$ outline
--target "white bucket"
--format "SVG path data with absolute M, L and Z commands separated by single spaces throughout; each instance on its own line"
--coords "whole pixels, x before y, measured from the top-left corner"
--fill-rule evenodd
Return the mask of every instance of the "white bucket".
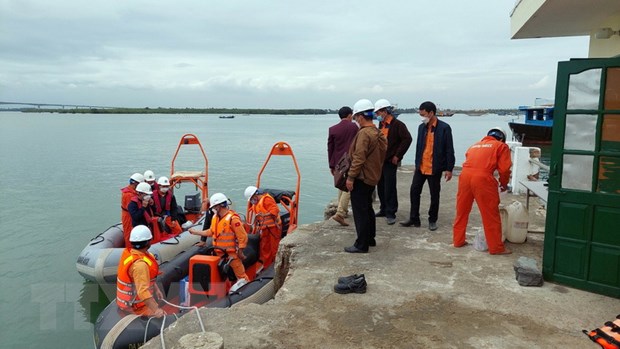
M 529 223 L 529 215 L 523 204 L 517 201 L 516 201 L 502 209 L 506 212 L 506 223 L 505 225 L 501 208 L 499 213 L 502 217 L 502 231 L 508 241 L 512 243 L 523 243 L 526 241 Z

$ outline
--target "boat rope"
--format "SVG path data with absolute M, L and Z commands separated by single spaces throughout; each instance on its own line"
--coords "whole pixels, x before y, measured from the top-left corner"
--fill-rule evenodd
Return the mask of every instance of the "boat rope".
M 164 299 L 162 299 L 163 302 L 173 307 L 184 310 L 195 310 L 199 323 L 202 332 L 206 332 L 203 322 L 198 311 L 198 307 L 194 306 L 187 307 L 174 304 L 169 302 Z M 166 348 L 164 338 L 164 330 L 165 326 L 166 316 L 164 316 L 162 322 L 160 330 L 160 337 L 161 347 L 164 349 Z M 144 339 L 144 343 L 146 343 L 146 337 L 148 326 L 148 321 L 145 331 Z M 177 320 L 178 319 L 177 315 L 173 314 Z M 153 318 L 151 317 L 149 321 Z
M 173 237 L 173 239 L 177 242 L 168 242 L 167 240 L 165 241 L 164 241 L 159 242 L 163 245 L 176 245 L 180 244 L 180 242 L 178 238 L 178 236 Z M 171 239 L 170 239 L 169 240 L 173 240 Z

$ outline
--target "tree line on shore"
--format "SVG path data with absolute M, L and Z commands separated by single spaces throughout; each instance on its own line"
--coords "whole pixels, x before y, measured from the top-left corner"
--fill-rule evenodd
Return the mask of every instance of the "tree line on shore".
M 19 111 L 29 113 L 54 113 L 77 114 L 231 114 L 242 115 L 246 114 L 297 115 L 317 115 L 336 114 L 338 109 L 317 109 L 313 108 L 299 109 L 269 109 L 247 108 L 155 108 L 144 107 L 146 108 L 33 108 L 1 109 L 7 111 Z M 444 109 L 442 112 L 465 114 L 470 115 L 497 114 L 502 115 L 519 113 L 518 109 L 471 109 L 467 110 L 451 109 Z M 405 114 L 418 114 L 418 108 L 402 108 L 396 110 L 400 113 Z

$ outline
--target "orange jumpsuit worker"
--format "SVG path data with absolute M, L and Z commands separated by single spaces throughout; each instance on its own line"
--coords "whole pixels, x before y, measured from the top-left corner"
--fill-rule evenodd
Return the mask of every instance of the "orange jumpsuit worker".
M 134 173 L 129 180 L 129 184 L 125 187 L 121 189 L 121 220 L 123 228 L 123 233 L 125 244 L 124 246 L 127 247 L 131 246 L 129 239 L 132 228 L 133 228 L 131 216 L 128 211 L 128 206 L 131 201 L 132 197 L 137 196 L 136 187 L 139 183 L 144 181 L 143 175 L 139 173 Z
M 263 268 L 270 266 L 275 260 L 282 234 L 282 225 L 279 208 L 275 200 L 270 194 L 260 192 L 258 188 L 254 186 L 248 186 L 243 194 L 251 205 L 251 209 L 254 214 L 255 219 L 254 224 L 256 228 L 254 232 L 260 234 L 260 259 Z
M 245 268 L 242 262 L 245 258 L 243 251 L 246 247 L 248 241 L 247 234 L 238 214 L 229 208 L 230 201 L 223 193 L 216 193 L 209 198 L 210 204 L 210 208 L 213 213 L 210 229 L 202 230 L 194 228 L 188 229 L 191 234 L 204 236 L 208 237 L 213 235 L 213 246 L 218 247 L 225 250 L 231 260 L 230 265 L 233 270 L 238 281 L 231 287 L 230 292 L 233 292 L 250 281 L 245 271 Z M 224 253 L 220 250 L 216 250 L 219 256 Z
M 478 205 L 482 219 L 485 236 L 490 254 L 511 254 L 510 250 L 506 249 L 502 241 L 501 221 L 498 207 L 500 202 L 498 190 L 498 183 L 493 174 L 496 169 L 499 174 L 499 187 L 502 192 L 506 192 L 512 165 L 509 147 L 505 144 L 506 134 L 501 128 L 492 128 L 483 139 L 470 147 L 466 153 L 466 159 L 459 179 L 456 204 L 456 215 L 453 228 L 453 246 L 460 247 L 466 245 L 466 230 L 469 216 L 474 199 Z
M 125 311 L 140 315 L 160 317 L 166 314 L 158 305 L 154 297 L 163 298 L 162 294 L 155 282 L 156 278 L 159 273 L 158 263 L 154 256 L 148 252 L 152 235 L 147 226 L 139 225 L 132 229 L 130 237 L 131 246 L 124 249 L 120 260 L 117 275 L 117 304 L 119 308 Z

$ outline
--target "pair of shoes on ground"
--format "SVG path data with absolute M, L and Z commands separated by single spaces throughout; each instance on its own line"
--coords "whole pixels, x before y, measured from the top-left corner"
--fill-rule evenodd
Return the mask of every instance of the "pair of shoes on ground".
M 332 216 L 331 219 L 337 222 L 342 226 L 349 226 L 349 223 L 341 216 L 337 214 L 336 214 Z
M 354 245 L 343 248 L 345 249 L 344 250 L 344 251 L 350 253 L 368 253 L 368 250 L 363 250 L 358 248 Z M 375 244 L 376 246 L 376 241 Z
M 364 274 L 354 274 L 352 275 L 338 278 L 338 283 L 334 287 L 334 291 L 339 294 L 358 293 L 365 293 L 367 289 L 367 283 Z

